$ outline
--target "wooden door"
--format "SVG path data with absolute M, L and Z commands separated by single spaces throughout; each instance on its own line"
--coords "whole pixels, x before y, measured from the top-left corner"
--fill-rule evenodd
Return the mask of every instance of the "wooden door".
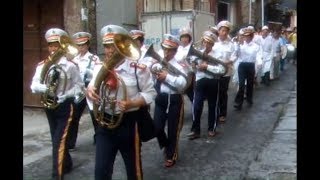
M 37 107 L 41 107 L 40 100 L 40 96 L 32 93 L 30 87 L 33 75 L 34 75 L 37 64 L 48 56 L 47 48 L 47 44 L 44 36 L 46 31 L 50 28 L 54 27 L 63 28 L 63 0 L 24 0 L 23 9 L 23 102 L 24 106 Z

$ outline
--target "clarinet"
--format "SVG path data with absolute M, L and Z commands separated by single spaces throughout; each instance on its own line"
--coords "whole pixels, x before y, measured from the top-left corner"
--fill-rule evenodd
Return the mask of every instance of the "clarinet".
M 87 87 L 90 81 L 87 81 L 87 76 L 88 76 L 87 72 L 86 72 L 83 79 L 84 83 L 85 83 L 85 87 Z M 90 61 L 89 62 L 86 68 L 86 69 L 90 69 L 92 60 L 93 60 L 94 55 L 90 55 L 89 58 Z

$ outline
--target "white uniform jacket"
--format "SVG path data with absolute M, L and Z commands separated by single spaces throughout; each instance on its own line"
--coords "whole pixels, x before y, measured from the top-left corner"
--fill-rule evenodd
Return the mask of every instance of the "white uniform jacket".
M 59 96 L 66 94 L 70 94 L 74 95 L 75 92 L 79 92 L 84 86 L 84 84 L 82 80 L 81 79 L 78 66 L 73 62 L 68 60 L 67 59 L 67 58 L 63 56 L 59 59 L 57 64 L 66 72 L 66 76 L 65 77 L 64 73 L 60 73 L 59 82 L 59 84 L 57 88 L 56 95 Z M 32 92 L 35 93 L 38 86 L 41 86 L 40 80 L 41 72 L 45 62 L 43 61 L 38 64 L 36 71 L 32 79 L 31 88 Z M 63 88 L 63 87 L 65 80 L 66 82 L 65 92 Z M 50 76 L 52 72 L 51 70 L 48 76 L 50 77 Z M 53 67 L 53 66 L 54 65 L 50 66 Z
M 135 72 L 135 63 L 129 60 L 125 59 L 123 63 L 118 66 L 114 68 L 114 72 L 117 76 L 123 80 L 124 84 L 122 84 L 119 80 L 117 81 L 118 85 L 118 91 L 114 90 L 110 91 L 109 97 L 115 98 L 117 102 L 123 99 L 124 95 L 124 91 L 123 87 L 127 88 L 126 89 L 126 94 L 127 98 L 132 100 L 138 98 L 143 97 L 146 103 L 146 104 L 150 104 L 155 100 L 156 93 L 152 79 L 152 75 L 146 65 L 140 64 L 137 65 L 137 76 L 139 79 L 139 86 L 142 92 L 138 92 L 137 82 Z M 93 72 L 93 77 L 88 86 L 94 86 L 96 78 L 98 73 L 102 67 L 102 63 L 101 65 L 96 65 Z M 110 114 L 114 114 L 113 113 L 110 108 L 110 104 L 106 104 L 105 111 Z M 126 112 L 136 111 L 140 107 L 136 107 L 127 110 Z M 120 114 L 120 109 L 116 104 L 115 114 Z M 100 87 L 95 87 L 98 89 Z M 101 91 L 99 94 L 101 95 Z

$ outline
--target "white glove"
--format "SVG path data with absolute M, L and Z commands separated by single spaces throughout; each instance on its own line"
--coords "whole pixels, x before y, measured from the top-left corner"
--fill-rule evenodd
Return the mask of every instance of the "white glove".
M 153 72 L 157 72 L 162 70 L 162 68 L 163 68 L 161 64 L 157 63 L 151 66 L 153 67 L 151 68 Z
M 34 92 L 39 93 L 43 93 L 47 91 L 48 89 L 48 87 L 44 84 L 39 84 L 41 83 L 37 84 L 34 88 Z
M 58 96 L 57 104 L 58 102 L 59 104 L 63 102 L 67 99 L 67 95 L 65 93 L 64 95 Z
M 58 98 L 57 102 L 60 103 L 64 102 L 67 98 L 74 97 L 76 92 L 75 93 L 76 89 L 74 88 L 71 89 L 65 92 L 65 94 L 58 96 Z

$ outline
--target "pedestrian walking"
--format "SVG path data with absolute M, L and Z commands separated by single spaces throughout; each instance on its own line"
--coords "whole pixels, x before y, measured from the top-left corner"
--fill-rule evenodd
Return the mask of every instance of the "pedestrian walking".
M 254 36 L 254 31 L 250 28 L 245 28 L 244 31 L 244 44 L 240 47 L 240 51 L 238 59 L 239 63 L 238 67 L 239 87 L 235 99 L 235 103 L 234 108 L 237 110 L 241 110 L 244 99 L 244 94 L 246 91 L 246 101 L 250 107 L 253 103 L 253 89 L 255 74 L 255 68 L 256 62 L 259 67 L 261 67 L 262 61 L 262 50 L 259 45 L 252 41 Z M 246 81 L 246 86 L 245 84 Z
M 219 98 L 218 111 L 219 115 L 218 115 L 220 124 L 221 123 L 225 123 L 227 115 L 228 99 L 228 93 L 230 78 L 233 73 L 233 64 L 236 58 L 235 52 L 236 53 L 234 45 L 231 40 L 231 39 L 228 38 L 230 30 L 231 30 L 231 24 L 229 21 L 223 20 L 224 21 L 220 21 L 217 25 L 218 31 L 218 39 L 216 43 L 215 43 L 213 47 L 214 51 L 218 51 L 217 52 L 222 54 L 222 58 L 220 60 L 227 64 L 227 73 L 219 79 Z
M 72 170 L 73 164 L 67 145 L 67 138 L 69 134 L 69 129 L 73 119 L 74 113 L 74 109 L 72 104 L 74 100 L 74 96 L 79 92 L 80 92 L 84 85 L 81 79 L 78 67 L 75 63 L 66 58 L 68 51 L 63 47 L 72 41 L 64 30 L 57 28 L 51 28 L 45 33 L 45 37 L 48 44 L 48 50 L 49 54 L 48 58 L 38 64 L 34 75 L 32 79 L 31 89 L 33 93 L 38 93 L 42 95 L 42 102 L 49 123 L 52 145 L 52 178 L 59 180 L 63 179 L 64 175 Z
M 221 64 L 215 63 L 210 63 L 206 60 L 198 58 L 194 63 L 194 67 L 196 70 L 195 98 L 193 105 L 193 121 L 190 134 L 188 134 L 189 140 L 200 138 L 201 122 L 201 117 L 203 109 L 204 102 L 207 98 L 208 106 L 208 137 L 212 137 L 216 136 L 217 117 L 218 99 L 218 93 L 219 79 L 223 72 L 227 71 Z M 201 52 L 210 56 L 218 59 L 222 58 L 222 54 L 213 50 L 212 48 L 217 40 L 217 36 L 210 31 L 206 31 L 202 37 L 202 42 L 205 49 L 201 50 Z
M 90 45 L 91 34 L 87 32 L 78 32 L 73 35 L 73 40 L 77 47 L 79 52 L 77 56 L 72 60 L 78 64 L 79 69 L 81 78 L 86 88 L 91 80 L 92 76 L 93 69 L 96 64 L 100 63 L 99 57 L 93 54 L 89 51 Z M 71 152 L 75 150 L 78 133 L 79 126 L 79 122 L 86 107 L 88 106 L 91 119 L 94 129 L 95 133 L 97 128 L 97 123 L 94 117 L 92 109 L 92 102 L 86 98 L 86 90 L 87 89 L 83 89 L 76 97 L 74 104 L 74 118 L 71 124 L 70 129 L 70 136 L 68 136 L 68 147 Z M 94 134 L 93 142 L 95 143 L 95 136 Z
M 94 101 L 93 112 L 98 111 L 96 118 L 99 120 L 99 125 L 96 131 L 96 145 L 95 168 L 95 180 L 112 180 L 114 161 L 119 150 L 126 168 L 127 176 L 127 180 L 138 180 L 143 179 L 143 174 L 141 160 L 141 142 L 139 136 L 137 122 L 141 115 L 139 108 L 152 103 L 156 94 L 153 83 L 151 74 L 146 65 L 137 65 L 132 59 L 136 61 L 141 57 L 136 53 L 140 51 L 138 46 L 134 42 L 134 41 L 129 35 L 128 31 L 122 27 L 115 25 L 106 25 L 101 30 L 102 42 L 104 46 L 105 58 L 102 65 L 95 66 L 92 79 L 88 86 L 88 97 Z M 141 92 L 138 90 L 136 77 L 139 77 L 140 86 Z M 95 87 L 101 79 L 101 86 Z
M 178 158 L 178 149 L 180 132 L 183 124 L 184 112 L 183 90 L 187 87 L 187 72 L 186 63 L 180 64 L 184 61 L 178 61 L 175 57 L 179 44 L 179 40 L 170 34 L 166 34 L 163 36 L 163 40 L 161 44 L 163 55 L 161 55 L 166 63 L 170 66 L 178 70 L 175 72 L 169 71 L 170 68 L 167 67 L 161 63 L 156 63 L 151 67 L 156 79 L 155 87 L 157 94 L 155 100 L 154 119 L 156 130 L 157 139 L 160 147 L 163 151 L 165 160 L 164 167 L 172 167 L 176 162 Z M 165 131 L 166 122 L 167 124 L 167 134 Z

